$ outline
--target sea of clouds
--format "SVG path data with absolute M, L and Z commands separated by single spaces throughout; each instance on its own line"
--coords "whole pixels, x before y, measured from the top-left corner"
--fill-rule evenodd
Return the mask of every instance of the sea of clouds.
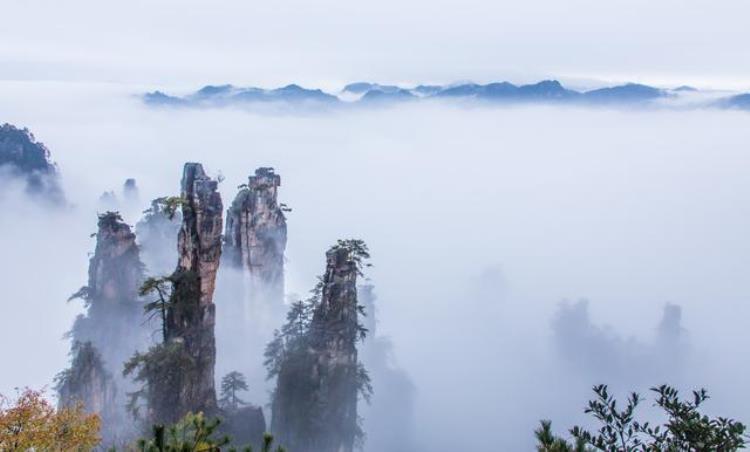
M 280 200 L 288 204 L 287 293 L 306 294 L 324 268 L 324 251 L 339 238 L 363 238 L 371 249 L 374 267 L 367 272 L 378 295 L 378 333 L 391 339 L 395 359 L 414 385 L 414 437 L 421 450 L 529 450 L 538 419 L 550 418 L 559 432 L 584 419 L 582 410 L 593 384 L 610 383 L 617 394 L 670 382 L 685 390 L 705 386 L 713 397 L 707 410 L 750 421 L 747 352 L 750 299 L 750 167 L 748 113 L 729 111 L 610 110 L 544 106 L 472 107 L 434 103 L 342 112 L 148 109 L 137 98 L 141 85 L 41 82 L 0 82 L 1 121 L 28 128 L 52 150 L 70 206 L 54 209 L 32 202 L 11 185 L 0 194 L 0 287 L 0 343 L 5 344 L 0 392 L 12 395 L 14 387 L 51 385 L 54 374 L 66 366 L 69 345 L 62 337 L 83 307 L 65 299 L 85 282 L 102 191 L 120 191 L 125 178 L 137 178 L 142 205 L 123 208 L 126 221 L 134 225 L 151 198 L 178 193 L 183 162 L 200 161 L 212 176 L 223 175 L 220 189 L 226 207 L 256 166 L 273 166 L 282 178 Z M 667 303 L 680 306 L 679 343 L 665 342 L 658 329 Z M 253 402 L 265 404 L 266 388 L 253 389 Z M 375 398 L 390 389 L 375 387 Z M 232 368 L 219 357 L 220 369 Z

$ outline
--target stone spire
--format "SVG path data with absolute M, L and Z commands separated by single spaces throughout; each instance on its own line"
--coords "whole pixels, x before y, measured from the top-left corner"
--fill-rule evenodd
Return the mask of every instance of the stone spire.
M 369 394 L 369 379 L 358 359 L 357 341 L 363 338 L 365 330 L 359 321 L 360 310 L 357 299 L 357 278 L 361 271 L 362 259 L 369 257 L 365 245 L 360 241 L 340 241 L 326 253 L 326 271 L 316 290 L 320 297 L 309 303 L 295 304 L 290 312 L 288 325 L 282 329 L 292 335 L 274 343 L 282 347 L 280 352 L 274 351 L 273 342 L 266 355 L 272 374 L 278 375 L 276 391 L 273 398 L 272 429 L 289 449 L 304 452 L 351 452 L 357 440 L 362 434 L 358 421 L 357 403 L 359 393 Z M 296 325 L 304 325 L 304 332 L 298 334 Z
M 250 277 L 250 297 L 255 304 L 267 303 L 278 307 L 283 303 L 284 291 L 284 255 L 287 239 L 287 229 L 283 206 L 278 204 L 278 188 L 281 182 L 280 176 L 275 173 L 273 168 L 261 167 L 256 170 L 254 176 L 250 176 L 246 187 L 241 189 L 228 211 L 225 238 L 225 253 L 229 263 L 236 268 L 242 268 Z
M 123 363 L 139 348 L 145 348 L 149 341 L 149 327 L 144 324 L 143 308 L 138 296 L 138 289 L 143 281 L 143 266 L 140 260 L 138 247 L 131 229 L 116 212 L 107 212 L 98 216 L 98 228 L 95 252 L 90 260 L 88 283 L 70 298 L 82 298 L 86 305 L 86 314 L 77 318 L 69 334 L 72 340 L 71 367 L 58 375 L 58 388 L 61 406 L 81 402 L 90 410 L 102 417 L 104 442 L 111 441 L 125 433 L 126 406 L 126 394 L 130 387 L 122 376 Z
M 185 351 L 192 361 L 191 369 L 184 369 L 176 407 L 172 407 L 179 417 L 189 411 L 203 411 L 209 413 L 216 411 L 216 394 L 214 384 L 214 372 L 216 353 L 214 330 L 215 318 L 215 306 L 213 302 L 216 275 L 220 262 L 223 206 L 216 182 L 208 177 L 199 163 L 187 163 L 184 168 L 181 191 L 183 220 L 178 239 L 178 266 L 172 278 L 174 286 L 171 303 L 167 313 L 167 342 L 182 343 Z

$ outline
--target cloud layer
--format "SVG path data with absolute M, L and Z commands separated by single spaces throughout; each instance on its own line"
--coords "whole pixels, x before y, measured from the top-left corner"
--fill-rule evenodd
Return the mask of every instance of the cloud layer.
M 22 385 L 43 386 L 65 364 L 67 345 L 61 339 L 79 308 L 63 301 L 86 280 L 87 253 L 92 250 L 98 197 L 105 190 L 119 189 L 128 177 L 137 178 L 144 209 L 149 198 L 176 193 L 183 162 L 200 161 L 214 175 L 223 174 L 222 195 L 226 205 L 256 166 L 274 166 L 282 178 L 280 201 L 290 204 L 287 291 L 305 294 L 324 267 L 323 251 L 338 238 L 358 236 L 369 243 L 375 267 L 369 272 L 378 294 L 379 333 L 391 339 L 397 361 L 415 383 L 415 440 L 427 450 L 487 450 L 528 448 L 537 419 L 550 417 L 561 430 L 580 418 L 589 387 L 607 376 L 605 354 L 623 353 L 617 391 L 645 390 L 637 366 L 628 366 L 630 353 L 655 349 L 665 303 L 679 304 L 690 345 L 684 369 L 667 370 L 664 376 L 686 387 L 706 386 L 713 395 L 710 408 L 718 413 L 748 419 L 747 363 L 734 358 L 747 337 L 750 260 L 750 225 L 746 114 L 727 111 L 593 111 L 568 107 L 464 108 L 433 104 L 325 115 L 265 114 L 235 110 L 156 111 L 145 108 L 134 95 L 141 86 L 40 83 L 0 83 L 6 121 L 28 127 L 49 147 L 59 165 L 71 209 L 58 214 L 35 206 L 17 192 L 5 192 L 1 201 L 0 242 L 5 258 L 0 266 L 3 284 L 1 343 L 13 344 L 7 358 L 12 363 L 0 377 L 0 393 Z M 585 332 L 571 339 L 554 326 L 563 299 L 589 299 L 586 320 L 567 324 Z M 565 340 L 588 343 L 585 354 L 573 362 L 559 345 Z M 124 212 L 129 224 L 137 222 L 139 208 Z

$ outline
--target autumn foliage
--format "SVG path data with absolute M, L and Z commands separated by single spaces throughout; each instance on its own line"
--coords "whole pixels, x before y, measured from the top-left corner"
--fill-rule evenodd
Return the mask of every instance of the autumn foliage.
M 13 400 L 0 394 L 0 451 L 25 451 L 30 449 L 40 451 L 81 451 L 93 449 L 100 441 L 99 435 L 100 423 L 98 416 L 85 413 L 81 405 L 57 410 L 43 396 L 43 392 L 26 389 Z

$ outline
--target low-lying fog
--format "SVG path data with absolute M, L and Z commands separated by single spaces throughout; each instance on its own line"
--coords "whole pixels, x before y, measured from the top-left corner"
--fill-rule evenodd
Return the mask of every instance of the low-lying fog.
M 0 283 L 2 287 L 0 343 L 4 344 L 0 392 L 11 395 L 14 387 L 50 385 L 55 374 L 66 366 L 68 345 L 62 338 L 82 306 L 64 300 L 87 280 L 88 253 L 93 250 L 99 196 L 106 190 L 120 191 L 125 178 L 136 177 L 144 210 L 151 198 L 177 193 L 183 162 L 200 161 L 212 175 L 223 174 L 221 189 L 225 207 L 256 166 L 274 166 L 282 178 L 280 200 L 294 209 L 288 216 L 287 293 L 306 294 L 324 268 L 324 252 L 337 238 L 362 237 L 371 249 L 374 266 L 369 273 L 378 296 L 379 334 L 390 336 L 398 363 L 415 384 L 414 437 L 423 450 L 530 450 L 538 419 L 550 418 L 559 432 L 584 419 L 582 411 L 594 383 L 609 383 L 618 394 L 667 382 L 686 390 L 704 385 L 712 396 L 707 411 L 750 421 L 747 347 L 750 306 L 750 114 L 730 111 L 631 111 L 543 107 L 476 108 L 430 104 L 322 114 L 267 114 L 237 110 L 150 110 L 140 104 L 135 86 L 3 82 L 0 86 L 1 121 L 27 127 L 48 146 L 59 165 L 71 209 L 59 213 L 33 205 L 16 193 L 6 192 L 0 200 Z M 674 340 L 674 316 L 658 331 L 667 303 L 681 306 L 681 332 Z M 131 225 L 139 219 L 139 207 L 122 213 Z M 389 387 L 375 387 L 375 398 L 388 394 Z

